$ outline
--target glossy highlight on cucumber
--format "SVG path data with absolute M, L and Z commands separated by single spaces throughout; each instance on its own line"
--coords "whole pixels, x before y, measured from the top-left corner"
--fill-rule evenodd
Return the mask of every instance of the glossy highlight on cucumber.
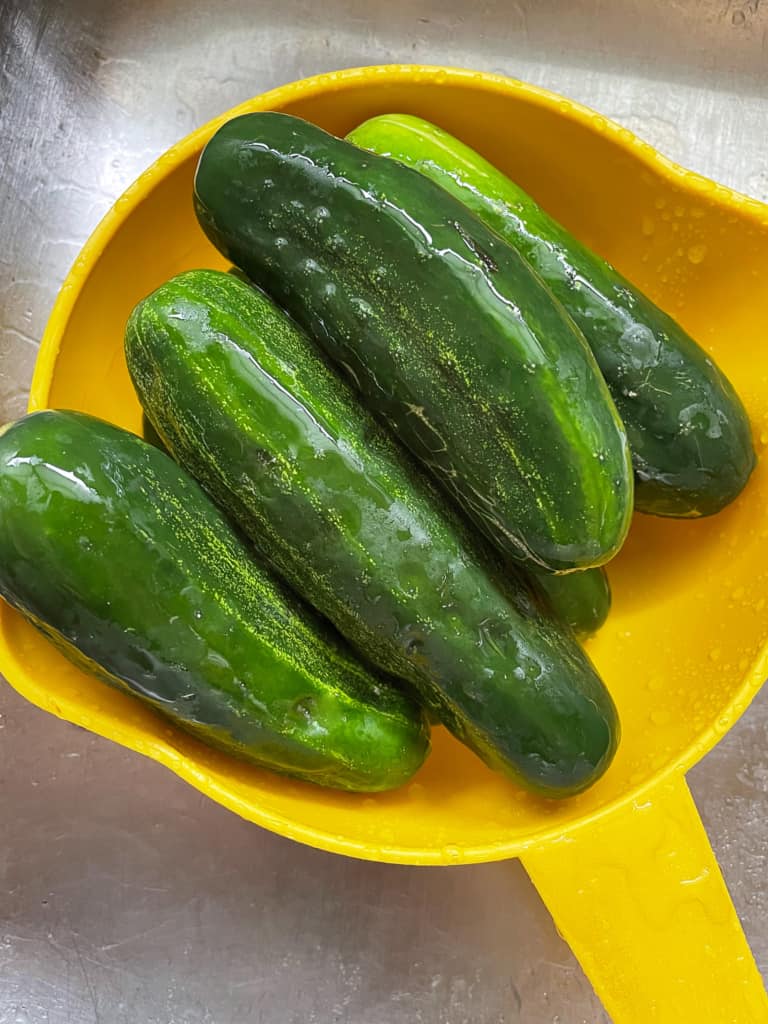
M 165 454 L 125 430 L 78 412 L 42 411 L 15 422 L 0 438 L 0 594 L 43 632 L 74 663 L 121 691 L 137 697 L 207 744 L 255 764 L 322 785 L 357 791 L 380 791 L 400 786 L 414 774 L 428 752 L 428 734 L 422 713 L 391 684 L 358 661 L 335 633 L 270 573 L 260 567 L 227 520 L 195 482 Z
M 756 463 L 747 413 L 730 383 L 708 354 L 670 317 L 606 261 L 583 245 L 549 215 L 524 190 L 468 146 L 436 126 L 413 115 L 395 114 L 372 117 L 347 136 L 357 145 L 415 168 L 462 202 L 529 262 L 581 329 L 598 362 L 626 428 L 634 463 L 636 510 L 651 514 L 676 517 L 695 517 L 715 514 L 739 496 Z
M 195 179 L 195 206 L 200 223 L 215 245 L 288 311 L 346 373 L 373 412 L 386 423 L 501 552 L 549 572 L 600 565 L 615 554 L 627 533 L 632 505 L 632 473 L 626 435 L 602 377 L 583 337 L 520 255 L 438 185 L 396 161 L 368 154 L 298 118 L 274 112 L 238 116 L 221 127 L 203 149 Z

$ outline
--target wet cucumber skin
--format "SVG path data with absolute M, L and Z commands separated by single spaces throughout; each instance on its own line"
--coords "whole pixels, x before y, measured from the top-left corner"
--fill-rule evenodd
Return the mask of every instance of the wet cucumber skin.
M 320 351 L 266 295 L 227 273 L 191 270 L 172 279 L 140 303 L 131 315 L 126 334 L 127 364 L 146 412 L 171 453 L 237 521 L 264 558 L 376 665 L 408 682 L 437 717 L 492 766 L 530 788 L 556 796 L 578 791 L 597 779 L 610 761 L 619 737 L 616 711 L 595 670 L 571 635 L 543 613 L 513 572 L 505 582 L 482 544 L 475 543 L 422 472 L 361 405 L 353 389 L 325 363 Z
M 165 454 L 124 430 L 81 413 L 46 411 L 24 417 L 0 436 L 0 594 L 45 633 L 72 661 L 123 691 L 138 697 L 204 742 L 256 764 L 324 785 L 371 792 L 400 785 L 413 775 L 426 755 L 429 738 L 420 712 L 390 685 L 361 664 L 329 628 L 268 572 L 259 567 L 230 524 L 197 484 Z
M 538 573 L 533 576 L 533 585 L 543 592 L 544 598 L 557 618 L 569 626 L 577 636 L 585 638 L 595 633 L 604 623 L 609 613 L 611 604 L 611 591 L 607 574 L 602 567 L 566 574 L 548 574 Z
M 511 180 L 466 145 L 434 125 L 411 115 L 381 115 L 362 124 L 347 137 L 358 146 L 402 161 L 421 172 L 462 202 L 519 252 L 531 264 L 583 332 L 597 360 L 627 430 L 635 471 L 635 506 L 638 511 L 664 516 L 693 517 L 714 514 L 734 500 L 744 487 L 756 463 L 747 413 L 731 384 L 704 350 L 669 316 L 607 262 L 578 241 Z
M 600 565 L 614 555 L 625 538 L 632 506 L 632 473 L 624 429 L 585 340 L 523 259 L 454 198 L 417 172 L 394 161 L 368 154 L 300 119 L 276 113 L 254 113 L 235 118 L 220 128 L 203 150 L 195 180 L 195 206 L 200 223 L 214 244 L 294 317 L 348 375 L 374 413 L 385 421 L 501 552 L 550 572 Z

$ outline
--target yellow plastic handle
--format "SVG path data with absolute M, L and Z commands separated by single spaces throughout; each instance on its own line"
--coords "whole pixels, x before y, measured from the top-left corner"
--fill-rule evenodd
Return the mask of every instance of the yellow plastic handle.
M 767 1024 L 768 998 L 705 831 L 683 776 L 659 785 L 647 799 L 523 856 L 524 865 L 549 909 L 561 934 L 572 948 L 615 1024 Z

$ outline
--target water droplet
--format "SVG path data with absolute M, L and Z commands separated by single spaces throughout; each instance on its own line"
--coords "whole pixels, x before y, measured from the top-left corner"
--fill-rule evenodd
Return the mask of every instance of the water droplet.
M 745 590 L 743 586 L 735 588 L 731 595 L 731 596 L 734 601 L 740 601 L 744 596 Z
M 293 710 L 308 723 L 312 723 L 315 704 L 315 699 L 311 696 L 306 696 L 294 702 Z
M 668 725 L 673 717 L 667 709 L 656 709 L 651 712 L 650 719 L 653 724 L 662 727 Z
M 405 649 L 407 656 L 414 656 L 419 653 L 423 645 L 423 641 L 417 638 L 412 638 L 407 644 Z
M 340 234 L 333 234 L 328 240 L 327 244 L 330 250 L 335 253 L 343 253 L 347 248 L 347 243 L 345 238 Z
M 680 205 L 676 205 L 674 209 L 674 213 L 677 218 L 685 216 L 685 211 L 684 207 Z
M 641 229 L 644 236 L 652 236 L 655 230 L 655 224 L 652 218 L 647 215 L 643 217 Z
M 721 658 L 722 652 L 719 647 L 715 647 L 710 650 L 709 655 L 711 661 L 716 662 Z
M 312 213 L 312 218 L 317 222 L 322 222 L 326 220 L 330 217 L 330 212 L 327 207 L 321 205 L 315 208 Z
M 193 617 L 198 621 L 202 619 L 203 615 L 203 613 L 201 609 L 195 609 L 193 613 Z
M 695 245 L 689 247 L 687 253 L 688 260 L 693 264 L 699 264 L 703 262 L 707 252 L 707 247 L 704 243 Z
M 719 419 L 710 407 L 703 403 L 694 403 L 681 410 L 678 416 L 681 434 L 686 435 L 693 433 L 704 433 L 706 437 L 714 439 L 722 436 L 722 427 Z
M 662 676 L 658 675 L 652 677 L 648 680 L 647 687 L 651 692 L 656 692 L 662 689 L 664 685 L 664 680 Z
M 367 301 L 359 297 L 350 297 L 350 304 L 355 310 L 357 314 L 361 319 L 366 320 L 372 318 L 374 314 L 373 308 L 371 306 Z
M 618 343 L 630 366 L 636 369 L 642 369 L 656 363 L 660 347 L 660 342 L 649 327 L 643 324 L 634 323 L 627 327 L 618 338 Z
M 445 861 L 456 863 L 461 859 L 461 851 L 459 847 L 451 844 L 442 847 L 442 856 Z

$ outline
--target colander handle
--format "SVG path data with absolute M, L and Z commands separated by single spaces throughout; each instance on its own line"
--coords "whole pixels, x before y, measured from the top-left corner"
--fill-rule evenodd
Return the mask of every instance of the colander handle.
M 768 998 L 686 781 L 682 776 L 660 785 L 642 800 L 523 856 L 523 864 L 615 1024 L 762 1024 L 768 1023 Z

